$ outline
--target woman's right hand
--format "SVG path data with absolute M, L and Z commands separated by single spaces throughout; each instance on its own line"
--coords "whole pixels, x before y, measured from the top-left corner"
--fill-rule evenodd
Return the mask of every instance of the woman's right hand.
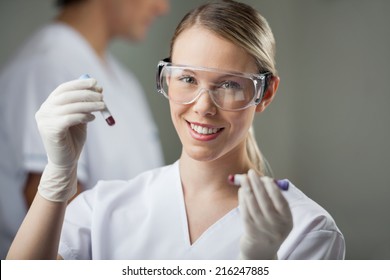
M 67 201 L 74 195 L 77 182 L 77 162 L 81 153 L 86 137 L 86 123 L 92 121 L 95 117 L 92 112 L 104 110 L 105 106 L 102 95 L 102 89 L 97 86 L 97 80 L 92 79 L 76 80 L 64 83 L 59 86 L 53 91 L 42 105 L 36 114 L 36 119 L 39 131 L 42 138 L 48 159 L 48 164 L 44 170 L 38 190 L 43 197 L 51 201 Z
M 96 86 L 97 81 L 93 78 L 84 80 L 76 80 L 64 83 L 57 87 L 49 96 L 35 115 L 39 131 L 43 141 L 49 162 L 54 165 L 63 168 L 74 166 L 77 162 L 86 138 L 86 123 L 91 121 L 95 118 L 92 112 L 103 110 L 105 106 L 103 100 L 100 88 Z
M 43 172 L 38 188 L 38 192 L 8 252 L 7 259 L 57 259 L 59 242 L 67 203 L 77 190 L 77 162 L 86 138 L 86 123 L 94 119 L 92 112 L 103 110 L 105 106 L 102 97 L 102 89 L 98 87 L 95 79 L 73 80 L 62 84 L 54 90 L 36 113 L 36 120 L 48 157 L 48 163 Z

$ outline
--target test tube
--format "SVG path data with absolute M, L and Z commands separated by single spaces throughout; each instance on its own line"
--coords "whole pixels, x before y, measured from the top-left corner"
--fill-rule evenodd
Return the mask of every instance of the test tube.
M 237 174 L 233 175 L 229 175 L 228 180 L 230 183 L 235 185 L 240 186 L 241 185 L 241 181 L 245 175 L 241 174 Z M 278 186 L 281 190 L 286 191 L 288 190 L 289 186 L 289 181 L 287 180 L 277 180 L 275 179 L 274 181 Z
M 115 120 L 112 116 L 111 113 L 106 105 L 104 110 L 100 111 L 103 117 L 109 126 L 111 126 L 115 125 Z M 84 74 L 78 79 L 88 79 L 92 77 L 88 74 Z

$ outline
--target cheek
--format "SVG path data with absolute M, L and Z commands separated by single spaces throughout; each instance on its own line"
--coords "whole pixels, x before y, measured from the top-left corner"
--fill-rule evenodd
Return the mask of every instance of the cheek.
M 128 32 L 129 27 L 130 28 L 137 22 L 140 15 L 141 14 L 136 11 L 139 11 L 137 1 L 118 1 L 116 6 L 115 7 L 115 15 L 114 20 L 115 20 L 117 24 L 117 28 L 123 33 Z
M 231 117 L 229 122 L 231 126 L 230 129 L 230 133 L 229 137 L 233 142 L 234 140 L 235 144 L 239 143 L 246 139 L 247 133 L 249 129 L 253 122 L 254 114 L 254 110 L 248 110 L 248 109 L 244 112 L 238 112 L 234 117 L 234 115 Z
M 171 102 L 169 102 L 170 112 L 172 122 L 176 130 L 179 132 L 180 125 L 182 125 L 182 121 L 181 123 L 182 118 L 181 116 L 186 110 L 186 106 L 175 104 Z

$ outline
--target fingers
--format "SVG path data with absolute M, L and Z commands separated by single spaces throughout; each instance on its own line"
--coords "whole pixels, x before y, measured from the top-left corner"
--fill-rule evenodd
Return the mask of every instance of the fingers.
M 80 124 L 84 124 L 93 121 L 95 118 L 96 117 L 92 114 L 86 114 L 79 113 L 77 114 L 73 114 L 67 115 L 63 117 L 59 120 L 59 126 L 68 127 L 76 126 L 76 125 Z
M 252 190 L 261 210 L 264 214 L 281 213 L 281 214 L 289 207 L 287 201 L 282 194 L 279 188 L 272 178 L 264 176 L 265 177 L 260 177 L 256 174 L 254 170 L 249 170 L 248 176 Z
M 246 201 L 248 195 L 248 191 L 245 187 L 241 187 L 238 192 L 238 196 L 240 208 L 240 210 L 243 220 L 247 223 L 253 223 L 252 216 L 249 212 L 248 205 L 248 204 Z
M 289 212 L 289 205 L 276 183 L 275 184 L 274 180 L 268 177 L 262 177 L 261 180 L 263 183 L 264 188 L 265 188 L 270 199 L 273 203 L 273 206 L 276 212 L 283 214 L 284 213 Z
M 255 171 L 251 169 L 248 173 L 248 177 L 250 181 L 251 187 L 254 194 L 253 199 L 257 205 L 257 206 L 263 214 L 265 216 L 268 218 L 271 218 L 271 214 L 275 212 L 275 209 L 273 205 L 273 202 L 269 196 L 266 190 L 262 181 Z
M 101 87 L 96 86 L 96 79 L 87 79 L 85 80 L 77 80 L 64 83 L 59 86 L 48 98 L 41 107 L 40 112 L 41 113 L 54 116 L 69 114 L 85 113 L 89 113 L 97 111 L 101 111 L 105 109 L 105 105 L 103 101 L 102 91 Z
M 38 122 L 38 127 L 41 132 L 45 134 L 44 130 L 45 131 L 49 131 L 56 134 L 60 133 L 64 133 L 66 129 L 80 124 L 84 124 L 93 121 L 96 117 L 91 113 L 76 113 L 74 114 L 70 114 L 53 117 L 49 117 L 36 114 L 37 124 Z
M 92 78 L 88 79 L 76 80 L 66 82 L 60 85 L 53 91 L 52 95 L 57 95 L 66 92 L 78 90 L 90 89 L 94 88 L 97 84 L 97 80 Z
M 90 113 L 104 110 L 105 106 L 104 102 L 100 101 L 101 102 L 82 102 L 66 104 L 58 107 L 56 111 L 57 112 L 52 112 L 56 115 L 64 115 L 80 113 Z
M 48 103 L 44 103 L 36 114 L 38 117 L 46 116 L 47 118 L 54 117 L 64 116 L 69 114 L 86 113 L 90 113 L 98 111 L 101 111 L 105 109 L 105 103 L 102 101 L 85 102 L 81 101 L 82 102 L 70 103 L 61 105 L 57 105 Z
M 288 235 L 292 228 L 292 215 L 287 201 L 281 192 L 274 180 L 268 177 L 260 177 L 251 169 L 247 175 L 243 175 L 240 180 L 241 187 L 238 194 L 239 198 L 240 212 L 242 216 L 245 227 L 245 232 L 240 243 L 241 254 L 246 258 L 251 259 L 268 259 L 273 257 L 282 243 Z
M 61 105 L 70 103 L 81 102 L 90 102 L 103 101 L 103 97 L 101 93 L 95 91 L 89 90 L 76 90 L 74 91 L 64 92 L 61 94 L 59 94 L 51 101 L 57 105 Z
M 76 125 L 86 123 L 92 121 L 95 117 L 90 113 L 105 110 L 105 103 L 103 102 L 102 89 L 101 87 L 96 86 L 97 81 L 94 79 L 87 79 L 85 80 L 76 80 L 64 83 L 57 87 L 50 95 L 48 99 L 44 102 L 39 110 L 36 114 L 36 118 L 38 122 L 38 127 L 56 127 L 55 131 Z
M 259 217 L 263 215 L 257 198 L 254 194 L 252 186 L 254 182 L 250 182 L 251 178 L 247 178 L 250 176 L 244 176 L 241 181 L 241 186 L 240 191 L 242 192 L 243 200 L 244 198 L 244 203 L 247 209 L 249 214 L 252 218 L 257 217 Z
M 241 182 L 241 187 L 239 193 L 241 192 L 240 205 L 244 205 L 248 213 L 256 223 L 263 226 L 267 223 L 271 223 L 277 220 L 289 220 L 291 217 L 291 211 L 287 201 L 281 192 L 274 180 L 268 177 L 260 177 L 252 170 L 250 170 L 247 176 L 243 176 Z
M 258 176 L 253 170 L 249 170 L 248 175 L 253 191 L 255 200 L 257 203 L 257 205 L 265 218 L 269 220 L 275 219 L 275 217 L 278 213 L 277 209 L 275 207 L 275 201 L 272 199 L 276 196 L 270 196 L 269 193 L 269 189 L 271 188 L 265 186 L 263 179 Z

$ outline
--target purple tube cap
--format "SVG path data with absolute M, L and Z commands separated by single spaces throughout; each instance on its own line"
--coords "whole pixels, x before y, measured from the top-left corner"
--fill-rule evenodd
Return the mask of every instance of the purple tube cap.
M 289 181 L 287 180 L 274 180 L 275 182 L 281 190 L 287 191 L 289 187 Z

